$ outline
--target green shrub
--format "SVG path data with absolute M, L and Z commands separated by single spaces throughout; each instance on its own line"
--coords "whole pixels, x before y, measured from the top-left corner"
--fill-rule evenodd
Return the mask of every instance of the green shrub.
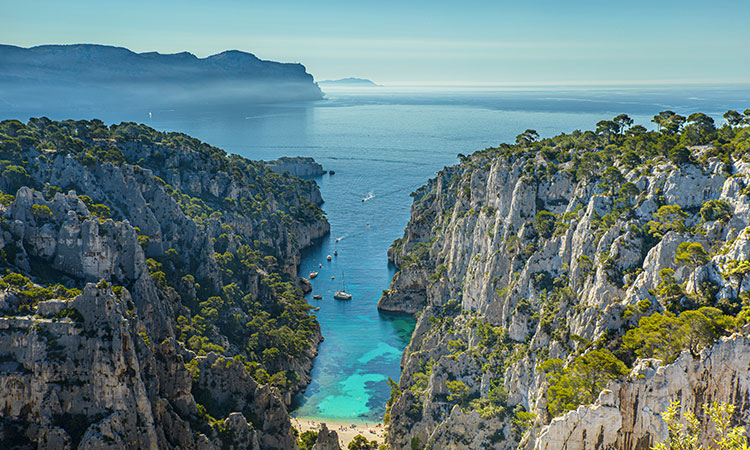
M 624 377 L 628 372 L 627 367 L 609 351 L 603 350 L 593 350 L 575 358 L 568 367 L 564 367 L 563 361 L 559 359 L 551 359 L 546 361 L 539 366 L 540 371 L 546 374 L 550 386 L 547 393 L 548 399 L 548 411 L 553 417 L 574 409 L 581 405 L 593 402 L 607 383 Z
M 312 430 L 308 430 L 300 434 L 298 441 L 298 446 L 300 450 L 311 450 L 315 444 L 317 440 L 318 432 Z
M 535 219 L 534 226 L 541 238 L 545 239 L 549 239 L 553 235 L 555 227 L 556 218 L 555 214 L 548 211 L 542 210 L 537 213 Z
M 623 338 L 623 345 L 641 358 L 658 358 L 667 363 L 673 362 L 683 349 L 689 350 L 693 356 L 697 356 L 701 349 L 711 346 L 722 336 L 728 334 L 735 324 L 733 317 L 723 315 L 720 310 L 710 307 L 703 307 L 697 310 L 684 311 L 678 316 L 667 311 L 663 314 L 657 313 L 641 318 L 638 327 L 628 331 Z
M 673 401 L 662 416 L 668 427 L 668 437 L 665 441 L 655 444 L 652 450 L 706 450 L 698 442 L 706 439 L 706 433 L 697 417 L 690 411 L 684 411 L 685 424 L 680 423 L 679 419 L 680 413 L 680 401 Z M 734 404 L 713 402 L 712 404 L 703 404 L 703 411 L 711 420 L 719 437 L 713 439 L 717 450 L 748 450 L 748 444 L 745 426 L 732 427 L 731 425 L 735 410 Z
M 710 200 L 705 202 L 704 202 L 699 212 L 700 217 L 704 222 L 708 222 L 717 220 L 723 222 L 727 222 L 732 216 L 732 208 L 730 204 L 722 200 Z

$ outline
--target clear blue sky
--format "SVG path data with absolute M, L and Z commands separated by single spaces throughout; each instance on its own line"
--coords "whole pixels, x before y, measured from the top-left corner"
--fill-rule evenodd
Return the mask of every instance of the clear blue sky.
M 183 51 L 205 56 L 227 49 L 247 50 L 265 59 L 304 63 L 317 80 L 357 75 L 386 83 L 582 83 L 732 81 L 750 81 L 750 0 L 693 0 L 569 1 L 559 0 L 515 1 L 438 1 L 310 1 L 282 0 L 260 2 L 252 0 L 183 1 L 163 0 L 117 2 L 101 1 L 4 1 L 0 23 L 0 43 L 28 46 L 50 43 L 99 43 L 123 46 L 139 52 L 155 50 L 164 53 Z

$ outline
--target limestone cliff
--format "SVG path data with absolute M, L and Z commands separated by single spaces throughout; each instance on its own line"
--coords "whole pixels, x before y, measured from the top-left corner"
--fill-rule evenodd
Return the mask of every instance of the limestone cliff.
M 750 419 L 748 404 L 750 393 L 750 338 L 736 334 L 704 350 L 697 359 L 685 351 L 673 364 L 664 366 L 660 360 L 647 359 L 639 361 L 630 374 L 628 381 L 612 384 L 608 390 L 604 390 L 593 405 L 581 407 L 553 420 L 550 424 L 542 429 L 534 447 L 538 450 L 560 450 L 610 448 L 629 450 L 649 449 L 656 442 L 662 441 L 668 437 L 668 431 L 660 415 L 675 399 L 679 399 L 683 408 L 688 411 L 699 411 L 702 404 L 716 400 L 727 401 L 740 406 L 737 422 L 747 424 Z M 702 426 L 711 432 L 715 432 L 707 423 L 707 417 L 702 415 Z M 701 444 L 708 446 L 715 436 L 710 434 Z
M 732 317 L 740 311 L 750 283 L 742 274 L 750 256 L 750 202 L 746 188 L 750 183 L 750 167 L 736 150 L 746 144 L 749 134 L 741 127 L 698 129 L 694 115 L 681 133 L 649 132 L 642 127 L 616 134 L 604 126 L 596 133 L 580 131 L 537 142 L 533 129 L 518 137 L 519 143 L 460 156 L 461 164 L 446 168 L 414 193 L 411 219 L 402 238 L 395 241 L 387 256 L 400 268 L 378 305 L 381 310 L 406 312 L 418 316 L 416 328 L 402 358 L 402 373 L 387 408 L 388 443 L 391 448 L 542 448 L 584 448 L 575 442 L 589 442 L 585 448 L 604 448 L 602 442 L 629 449 L 643 448 L 664 436 L 658 417 L 670 399 L 685 398 L 684 407 L 698 412 L 701 403 L 710 399 L 735 403 L 741 416 L 750 410 L 743 349 L 748 339 L 738 335 L 707 350 L 710 341 L 695 347 L 672 364 L 656 370 L 653 360 L 635 360 L 647 350 L 623 344 L 623 335 L 637 327 L 641 318 L 658 313 L 670 318 L 703 307 Z M 579 409 L 543 429 L 559 411 L 567 411 L 549 385 L 595 348 L 622 367 L 633 365 L 634 382 L 617 381 L 599 408 Z M 698 243 L 705 251 L 689 262 L 678 256 L 683 242 Z M 683 147 L 715 138 L 714 145 Z M 591 394 L 584 392 L 577 401 L 592 402 Z M 579 436 L 566 447 L 561 443 L 570 436 Z M 731 325 L 717 335 L 730 333 Z
M 179 107 L 217 108 L 224 110 L 238 106 L 259 105 L 280 102 L 314 101 L 323 99 L 322 91 L 302 64 L 262 60 L 250 53 L 230 49 L 201 59 L 190 53 L 162 54 L 156 52 L 136 53 L 125 48 L 92 44 L 44 45 L 27 48 L 0 44 L 0 89 L 3 93 L 4 110 L 43 113 L 52 110 L 77 111 L 136 110 L 141 113 Z
M 309 372 L 321 338 L 319 327 L 299 292 L 296 271 L 300 249 L 330 230 L 317 204 L 322 201 L 316 183 L 270 172 L 263 163 L 236 157 L 181 134 L 159 132 L 133 123 L 107 127 L 97 121 L 57 122 L 33 118 L 27 125 L 13 120 L 0 123 L 0 150 L 2 154 L 0 244 L 4 275 L 0 284 L 0 382 L 1 440 L 13 440 L 22 448 L 297 448 L 287 409 L 292 394 L 309 382 Z

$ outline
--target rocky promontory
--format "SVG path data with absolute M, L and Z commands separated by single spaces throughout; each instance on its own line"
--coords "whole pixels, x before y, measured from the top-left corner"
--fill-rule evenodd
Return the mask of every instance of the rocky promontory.
M 283 102 L 315 101 L 323 98 L 321 90 L 303 65 L 262 60 L 250 53 L 232 49 L 202 59 L 188 52 L 172 54 L 161 54 L 156 52 L 136 53 L 125 48 L 91 44 L 44 45 L 27 48 L 0 44 L 0 89 L 3 93 L 3 102 L 6 110 L 43 113 L 51 108 L 64 107 L 68 110 L 86 110 L 95 111 L 113 107 L 151 111 L 161 108 L 197 106 L 203 109 L 217 106 L 225 109 L 234 105 L 242 106 Z
M 292 395 L 309 382 L 309 372 L 321 338 L 320 329 L 296 284 L 299 250 L 330 231 L 319 205 L 322 201 L 316 183 L 269 170 L 264 163 L 246 160 L 179 133 L 164 133 L 133 123 L 108 126 L 97 120 L 54 122 L 45 118 L 0 122 L 0 210 L 0 312 L 0 408 L 0 441 L 13 442 L 20 448 L 297 448 L 287 408 Z

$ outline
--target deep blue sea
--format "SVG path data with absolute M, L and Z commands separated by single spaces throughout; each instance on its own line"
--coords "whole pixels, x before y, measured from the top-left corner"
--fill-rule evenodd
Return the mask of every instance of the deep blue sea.
M 468 153 L 507 141 L 528 128 L 536 129 L 543 136 L 595 127 L 596 122 L 627 112 L 637 123 L 651 128 L 650 117 L 667 108 L 682 114 L 701 111 L 720 119 L 725 110 L 750 108 L 750 86 L 735 86 L 523 88 L 366 88 L 361 90 L 327 89 L 326 100 L 313 103 L 205 109 L 199 106 L 169 110 L 155 110 L 146 105 L 137 111 L 19 111 L 0 105 L 0 118 L 26 119 L 30 116 L 43 114 L 53 119 L 99 118 L 107 122 L 134 121 L 146 123 L 158 129 L 182 131 L 231 152 L 253 159 L 275 159 L 281 156 L 311 156 L 336 174 L 316 178 L 325 201 L 323 207 L 331 224 L 331 236 L 304 252 L 299 274 L 319 270 L 307 302 L 320 308 L 317 314 L 324 337 L 312 374 L 312 382 L 296 403 L 295 416 L 353 422 L 373 422 L 381 419 L 389 393 L 387 378 L 399 379 L 401 353 L 409 339 L 415 321 L 405 316 L 379 314 L 375 306 L 395 271 L 387 262 L 386 251 L 393 240 L 401 236 L 409 218 L 411 201 L 409 194 L 444 166 L 457 163 L 457 153 Z M 345 302 L 332 299 L 333 292 L 341 287 L 344 276 L 353 300 Z M 324 258 L 336 249 L 339 254 L 329 263 Z M 323 300 L 312 299 L 313 294 L 323 295 Z

